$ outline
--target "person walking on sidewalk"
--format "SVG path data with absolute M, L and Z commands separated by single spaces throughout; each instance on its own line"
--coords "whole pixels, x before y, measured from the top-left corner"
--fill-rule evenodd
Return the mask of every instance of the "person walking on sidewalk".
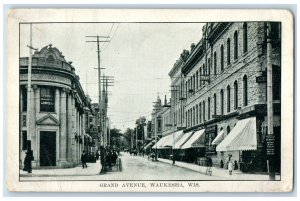
M 83 151 L 81 157 L 82 166 L 83 170 L 85 168 L 87 168 L 87 163 L 86 165 L 87 159 L 87 155 L 83 149 Z
M 106 151 L 104 147 L 102 145 L 100 148 L 100 159 L 101 167 L 100 174 L 102 174 L 106 173 L 106 160 L 105 162 L 106 155 Z
M 230 175 L 232 175 L 233 167 L 233 163 L 231 159 L 232 158 L 229 158 L 228 165 L 229 176 Z

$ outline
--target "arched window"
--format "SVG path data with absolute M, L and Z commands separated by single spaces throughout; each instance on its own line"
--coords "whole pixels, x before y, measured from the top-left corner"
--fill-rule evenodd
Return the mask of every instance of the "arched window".
M 228 84 L 227 89 L 227 111 L 229 114 L 230 110 L 230 87 Z
M 195 88 L 196 90 L 195 85 L 195 73 L 193 76 L 193 89 L 192 87 L 193 91 L 193 95 L 195 92 Z
M 235 61 L 238 57 L 238 35 L 237 31 L 235 31 L 234 36 L 234 59 Z
M 214 115 L 216 115 L 217 107 L 217 105 L 216 94 L 214 94 Z
M 203 101 L 203 120 L 204 122 L 206 118 L 205 117 L 205 101 Z
M 198 71 L 196 71 L 196 90 L 198 90 Z
M 247 34 L 248 30 L 246 29 L 248 29 L 246 21 L 243 25 L 243 51 L 244 53 L 247 52 L 248 48 L 248 32 Z
M 207 72 L 208 70 L 207 75 L 210 75 L 211 61 L 210 57 L 208 60 Z
M 202 122 L 202 104 L 200 102 L 199 107 L 199 111 L 200 109 L 199 114 L 199 119 L 201 124 Z
M 220 92 L 220 111 L 221 115 L 224 115 L 224 93 L 223 88 Z
M 208 120 L 210 120 L 210 96 L 208 99 L 208 111 L 207 109 L 208 113 Z
M 220 57 L 220 63 L 221 71 L 225 70 L 224 69 L 224 47 L 225 46 L 221 45 L 220 52 L 221 56 Z
M 228 124 L 227 129 L 227 136 L 230 132 L 230 126 Z
M 230 38 L 228 38 L 227 41 L 227 65 L 230 65 L 230 52 L 231 54 L 230 45 Z
M 199 78 L 200 88 L 202 86 L 201 75 L 203 75 L 202 72 L 202 67 L 200 67 L 199 74 Z
M 193 107 L 193 117 L 192 115 L 193 123 L 193 127 L 195 124 L 195 107 Z
M 235 111 L 238 107 L 238 84 L 236 80 L 234 83 L 234 109 Z
M 243 105 L 246 106 L 248 105 L 248 92 L 247 79 L 247 75 L 244 75 L 243 80 Z
M 185 94 L 187 99 L 188 95 L 188 81 L 186 81 L 186 87 L 185 85 L 186 90 L 186 94 Z
M 218 74 L 217 73 L 217 54 L 218 53 L 214 52 L 214 75 Z
M 196 115 L 195 113 L 196 119 L 196 124 L 200 123 L 198 121 L 198 105 L 196 105 Z

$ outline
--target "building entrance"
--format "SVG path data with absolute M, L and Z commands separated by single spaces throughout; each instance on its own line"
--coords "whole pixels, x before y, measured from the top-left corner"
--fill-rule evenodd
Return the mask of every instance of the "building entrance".
M 56 166 L 56 132 L 54 131 L 41 131 L 40 134 L 40 166 Z

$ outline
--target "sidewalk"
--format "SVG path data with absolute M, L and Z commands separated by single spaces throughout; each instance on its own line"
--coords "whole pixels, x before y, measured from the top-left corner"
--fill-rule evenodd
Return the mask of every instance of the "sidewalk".
M 20 177 L 42 177 L 61 176 L 87 176 L 98 175 L 100 171 L 101 166 L 99 160 L 95 162 L 97 163 L 87 163 L 87 165 L 88 167 L 83 169 L 81 165 L 76 166 L 78 167 L 71 168 L 51 169 L 34 169 L 33 168 L 32 173 L 28 173 L 22 170 L 18 171 L 20 172 Z
M 212 167 L 212 176 L 220 177 L 221 179 L 228 180 L 269 180 L 269 176 L 266 174 L 253 174 L 241 172 L 240 170 L 234 170 L 232 174 L 233 175 L 229 175 L 229 171 L 225 169 L 223 169 L 216 167 Z M 175 166 L 176 166 L 196 171 L 202 174 L 205 174 L 206 172 L 207 167 L 201 166 L 195 164 L 183 162 L 175 161 Z M 161 162 L 171 164 L 174 162 L 171 160 L 160 158 L 158 158 L 158 161 Z M 276 180 L 280 180 L 280 175 L 276 175 Z

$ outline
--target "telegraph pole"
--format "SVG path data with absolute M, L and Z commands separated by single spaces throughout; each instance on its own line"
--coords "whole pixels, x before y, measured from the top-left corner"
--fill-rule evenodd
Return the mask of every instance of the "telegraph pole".
M 26 115 L 27 123 L 27 143 L 27 153 L 32 160 L 33 158 L 33 152 L 31 149 L 31 132 L 33 132 L 32 128 L 32 124 L 35 122 L 31 122 L 31 109 L 33 94 L 31 81 L 32 77 L 32 50 L 38 50 L 32 47 L 32 23 L 30 23 L 30 44 L 26 46 L 29 48 L 28 71 L 28 78 L 27 85 L 28 83 L 27 90 L 27 117 Z M 32 169 L 28 169 L 28 173 L 32 173 Z M 31 166 L 31 159 L 30 161 L 30 168 Z
M 271 35 L 271 23 L 267 23 L 267 114 L 268 128 L 268 132 L 266 137 L 267 147 L 267 151 L 268 161 L 267 161 L 269 176 L 269 180 L 275 180 L 274 157 L 275 152 L 274 151 L 275 141 L 275 137 L 273 131 L 273 91 L 272 70 L 272 39 L 270 35 Z
M 110 37 L 108 36 L 101 36 L 97 35 L 95 36 L 85 36 L 88 38 L 96 38 L 96 41 L 85 41 L 88 42 L 96 42 L 97 44 L 97 50 L 98 68 L 98 80 L 99 98 L 98 102 L 99 104 L 99 124 L 100 130 L 98 131 L 100 136 L 100 146 L 104 145 L 103 142 L 103 130 L 101 122 L 102 122 L 102 116 L 101 109 L 102 111 L 101 102 L 101 73 L 100 56 L 101 53 L 100 48 L 100 43 L 103 43 L 110 42 L 110 40 L 99 40 L 102 39 L 107 39 Z M 102 136 L 101 134 L 102 132 Z

